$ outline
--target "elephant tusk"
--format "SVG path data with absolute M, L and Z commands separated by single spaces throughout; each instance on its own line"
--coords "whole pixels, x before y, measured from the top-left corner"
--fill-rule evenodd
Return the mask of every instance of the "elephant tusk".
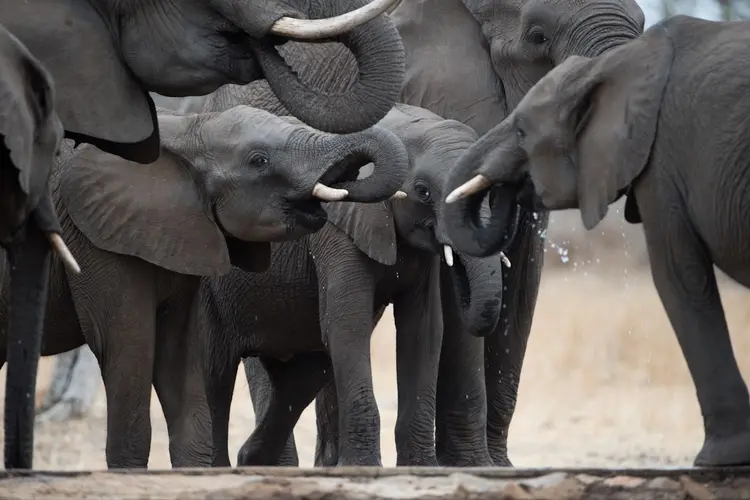
M 445 199 L 445 203 L 449 204 L 476 193 L 485 189 L 491 186 L 492 182 L 484 176 L 479 174 L 451 192 Z
M 313 197 L 329 202 L 340 201 L 347 197 L 349 194 L 348 190 L 342 189 L 332 188 L 321 183 L 316 183 L 313 189 L 312 194 Z
M 298 40 L 314 40 L 328 38 L 343 34 L 373 19 L 389 10 L 398 0 L 373 0 L 373 1 L 353 11 L 334 17 L 323 19 L 299 19 L 288 17 L 282 17 L 273 24 L 270 30 L 270 34 Z
M 448 245 L 444 245 L 443 249 L 444 251 L 444 255 L 446 263 L 449 267 L 452 267 L 454 263 L 454 258 L 452 248 Z
M 394 193 L 390 198 L 392 200 L 397 200 L 406 199 L 408 196 L 406 192 L 399 190 Z
M 65 265 L 75 274 L 80 274 L 81 270 L 80 267 L 62 238 L 58 233 L 48 233 L 47 235 L 52 247 L 58 254 Z
M 500 257 L 503 263 L 506 267 L 511 268 L 511 262 L 510 260 L 505 253 L 501 251 L 500 253 Z

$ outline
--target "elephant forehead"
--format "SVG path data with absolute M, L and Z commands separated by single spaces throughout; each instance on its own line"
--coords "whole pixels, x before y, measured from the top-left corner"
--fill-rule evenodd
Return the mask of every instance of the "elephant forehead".
M 243 106 L 239 109 L 233 108 L 222 113 L 213 121 L 208 129 L 211 138 L 223 145 L 232 147 L 250 141 L 270 146 L 284 143 L 297 127 L 269 113 Z

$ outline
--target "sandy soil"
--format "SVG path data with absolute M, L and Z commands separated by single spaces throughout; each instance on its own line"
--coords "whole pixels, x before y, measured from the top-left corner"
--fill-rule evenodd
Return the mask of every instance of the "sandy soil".
M 641 240 L 631 232 L 626 235 L 615 226 L 603 231 L 599 242 L 607 249 L 592 258 L 589 244 L 570 236 L 582 232 L 550 233 L 551 245 L 546 258 L 546 268 L 521 383 L 520 398 L 510 434 L 509 452 L 515 466 L 632 466 L 689 465 L 702 442 L 702 422 L 688 371 L 646 268 Z M 105 469 L 104 453 L 106 413 L 104 393 L 102 389 L 90 418 L 65 424 L 37 424 L 35 469 Z M 372 344 L 376 396 L 381 411 L 383 463 L 388 467 L 395 464 L 393 431 L 396 413 L 395 354 L 392 316 L 388 313 L 378 326 Z M 750 322 L 746 290 L 726 280 L 720 284 L 736 353 L 745 376 L 750 371 L 750 338 L 745 334 Z M 238 376 L 231 417 L 230 454 L 232 459 L 252 428 L 254 419 L 245 380 Z M 154 394 L 152 400 L 153 437 L 150 467 L 169 468 L 168 443 L 164 419 Z M 307 408 L 295 431 L 302 465 L 312 465 L 315 442 L 314 407 Z M 51 359 L 45 359 L 40 374 L 40 392 L 49 384 Z M 558 246 L 569 248 L 568 260 L 559 258 Z M 4 387 L 4 370 L 0 377 L 0 387 Z

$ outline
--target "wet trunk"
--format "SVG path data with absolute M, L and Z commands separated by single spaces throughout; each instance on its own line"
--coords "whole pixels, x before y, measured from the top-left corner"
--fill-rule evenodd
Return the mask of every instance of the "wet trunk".
M 7 344 L 7 362 L 8 366 L 5 397 L 5 469 L 31 469 L 33 457 L 36 377 L 41 348 L 42 331 L 46 304 L 49 269 L 49 246 L 43 233 L 33 223 L 29 223 L 24 241 L 12 246 L 8 252 L 10 267 L 10 307 Z
M 461 314 L 465 330 L 477 337 L 483 337 L 493 332 L 496 327 L 501 314 L 503 294 L 502 263 L 499 258 L 485 258 L 481 259 L 461 255 L 455 261 L 453 266 L 448 268 L 452 279 L 454 293 L 457 303 L 457 308 Z
M 339 133 L 350 133 L 363 130 L 373 125 L 385 116 L 399 97 L 405 70 L 405 56 L 401 39 L 394 25 L 387 16 L 380 16 L 333 40 L 344 45 L 352 52 L 358 64 L 359 74 L 351 88 L 316 88 L 303 82 L 270 42 L 262 42 L 255 47 L 254 53 L 272 90 L 286 108 L 296 117 L 313 127 L 326 132 Z M 310 18 L 327 18 L 348 12 L 366 4 L 367 0 L 354 0 L 347 2 L 335 0 L 316 3 L 323 4 L 319 11 L 310 13 Z
M 323 164 L 328 169 L 318 181 L 330 186 L 348 190 L 349 194 L 347 201 L 352 201 L 369 203 L 386 200 L 400 188 L 405 180 L 408 169 L 408 155 L 402 142 L 391 132 L 381 127 L 373 127 L 363 132 L 341 136 L 327 135 L 314 144 Z M 357 179 L 360 169 L 371 162 L 373 164 L 372 173 L 365 177 Z

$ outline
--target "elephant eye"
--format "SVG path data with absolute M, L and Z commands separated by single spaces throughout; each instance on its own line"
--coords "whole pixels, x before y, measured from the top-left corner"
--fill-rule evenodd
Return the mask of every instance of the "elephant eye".
M 545 43 L 549 40 L 542 31 L 538 30 L 530 31 L 527 37 L 528 41 L 533 44 L 537 45 L 541 45 Z
M 516 133 L 518 138 L 520 139 L 524 139 L 526 136 L 526 135 L 525 131 L 521 128 L 520 127 L 516 127 Z
M 254 151 L 256 152 L 251 153 L 248 160 L 249 165 L 257 168 L 265 166 L 269 161 L 268 155 L 264 152 L 258 151 Z
M 415 192 L 419 200 L 427 204 L 431 199 L 431 194 L 427 186 L 421 183 L 417 183 L 414 187 Z

